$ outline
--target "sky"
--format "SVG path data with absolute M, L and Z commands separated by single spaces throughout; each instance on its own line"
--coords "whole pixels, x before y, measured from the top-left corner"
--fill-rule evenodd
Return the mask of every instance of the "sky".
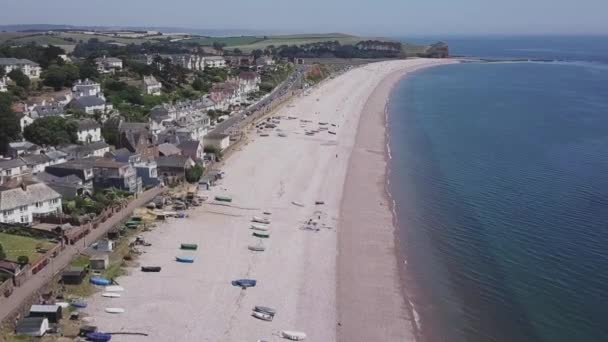
M 63 24 L 101 26 L 127 26 L 184 27 L 200 29 L 229 29 L 261 31 L 267 33 L 297 33 L 336 32 L 369 35 L 397 36 L 401 35 L 492 34 L 608 34 L 608 0 L 304 0 L 152 0 L 0 0 L 0 25 L 25 24 Z

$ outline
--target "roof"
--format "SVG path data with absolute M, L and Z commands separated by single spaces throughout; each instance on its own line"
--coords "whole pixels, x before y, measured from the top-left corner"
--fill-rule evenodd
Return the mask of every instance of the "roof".
M 85 119 L 81 120 L 78 120 L 77 123 L 78 129 L 79 131 L 95 129 L 101 128 L 101 127 L 95 120 L 91 119 Z
M 163 154 L 164 156 L 177 155 L 181 154 L 181 150 L 176 146 L 174 144 L 168 143 L 163 143 L 159 145 L 158 144 L 158 149 L 159 153 Z
M 30 60 L 25 59 L 9 58 L 0 58 L 0 65 L 27 65 L 38 66 L 38 64 Z
M 47 169 L 49 168 L 58 169 L 81 170 L 92 169 L 93 167 L 94 159 L 92 158 L 86 158 L 84 159 L 77 159 L 63 163 L 62 163 L 47 167 Z
M 74 175 L 70 175 L 62 177 L 56 176 L 44 171 L 39 173 L 35 176 L 38 180 L 48 185 L 57 184 L 79 186 L 77 185 L 82 185 L 82 180 Z
M 148 123 L 130 122 L 121 122 L 119 126 L 119 130 L 120 132 L 131 131 L 136 131 L 147 130 L 149 126 Z
M 240 73 L 239 74 L 239 78 L 242 79 L 253 80 L 259 77 L 259 76 L 256 72 L 250 71 L 244 71 Z
M 95 59 L 96 61 L 107 62 L 113 62 L 111 63 L 118 62 L 122 62 L 122 60 L 118 58 L 114 57 L 100 57 Z
M 200 141 L 196 140 L 188 140 L 190 141 L 185 141 L 179 144 L 178 148 L 182 150 L 182 152 L 188 155 L 196 155 L 197 151 L 200 147 Z
M 49 320 L 45 317 L 26 317 L 19 320 L 17 324 L 15 329 L 18 334 L 28 334 L 41 332 L 40 331 L 45 320 Z
M 9 143 L 10 148 L 15 150 L 19 150 L 36 149 L 40 147 L 28 141 L 21 141 L 19 142 L 13 142 Z
M 4 160 L 0 161 L 0 170 L 6 169 L 10 169 L 24 166 L 27 164 L 26 163 L 20 159 L 13 159 L 9 160 Z
M 60 310 L 61 307 L 58 305 L 32 305 L 30 309 L 30 312 L 43 312 L 54 313 Z
M 205 60 L 218 61 L 225 61 L 225 59 L 223 57 L 219 56 L 208 56 L 204 57 Z
M 127 159 L 134 154 L 126 148 L 119 148 L 121 149 L 117 149 L 109 153 L 114 157 L 114 159 L 118 158 L 122 158 Z
M 153 76 L 144 76 L 143 81 L 146 86 L 156 86 L 161 85 L 159 81 Z
M 158 158 L 157 161 L 157 167 L 160 168 L 166 167 L 171 168 L 183 168 L 187 166 L 188 161 L 192 162 L 191 158 L 187 156 L 176 155 L 172 155 L 170 156 L 163 156 Z
M 31 204 L 35 202 L 41 202 L 59 198 L 62 196 L 44 183 L 29 181 L 23 181 L 13 186 L 0 186 L 0 210 L 7 210 L 16 208 L 25 205 Z
M 37 105 L 33 108 L 31 112 L 32 114 L 32 118 L 37 118 L 51 116 L 56 116 L 65 114 L 65 109 L 63 105 L 53 103 L 45 105 Z
M 75 84 L 74 82 L 74 86 L 97 86 L 101 85 L 97 82 L 91 80 L 87 78 L 83 81 L 79 79 Z
M 112 159 L 106 158 L 100 158 L 95 160 L 93 164 L 95 168 L 112 168 L 116 169 L 130 165 L 127 163 L 119 162 Z
M 47 156 L 43 154 L 34 154 L 32 155 L 26 155 L 21 157 L 21 160 L 24 162 L 29 166 L 37 165 L 42 164 L 49 162 L 50 162 L 51 159 Z
M 68 157 L 67 156 L 67 154 L 61 151 L 56 150 L 52 150 L 52 151 L 45 152 L 44 154 L 52 160 L 55 160 Z
M 222 139 L 229 138 L 229 135 L 221 133 L 217 133 L 211 132 L 204 136 L 205 139 Z
M 106 101 L 101 98 L 96 96 L 83 96 L 72 100 L 72 102 L 79 106 L 84 107 L 91 107 L 96 106 L 105 105 Z

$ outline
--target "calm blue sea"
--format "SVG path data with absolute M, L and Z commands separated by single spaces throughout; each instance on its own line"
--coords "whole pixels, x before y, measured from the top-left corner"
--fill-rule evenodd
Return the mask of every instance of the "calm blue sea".
M 608 341 L 608 63 L 608 37 L 503 37 L 497 41 L 484 38 L 447 39 L 454 53 L 487 57 L 532 58 L 554 59 L 562 62 L 475 63 L 444 66 L 418 72 L 397 84 L 389 106 L 389 126 L 391 153 L 390 190 L 396 203 L 400 243 L 405 263 L 406 290 L 420 316 L 425 341 L 530 341 L 539 342 Z

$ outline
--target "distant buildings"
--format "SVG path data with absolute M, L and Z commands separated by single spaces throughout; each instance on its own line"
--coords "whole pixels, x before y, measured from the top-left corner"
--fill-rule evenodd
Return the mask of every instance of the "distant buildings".
M 17 177 L 22 176 L 28 173 L 28 169 L 26 163 L 20 159 L 11 159 L 9 160 L 0 160 L 0 177 L 4 178 L 13 177 Z M 0 183 L 2 183 L 4 179 L 0 179 Z
M 144 92 L 149 95 L 153 95 L 156 96 L 161 95 L 162 84 L 153 76 L 144 76 L 143 79 Z
M 61 195 L 45 184 L 31 180 L 14 180 L 0 186 L 0 222 L 5 223 L 12 223 L 31 224 L 36 216 L 43 216 L 53 214 L 60 213 L 62 206 Z
M 221 151 L 225 150 L 230 144 L 230 139 L 229 135 L 225 134 L 215 133 L 210 133 L 205 136 L 204 145 L 205 148 L 212 148 Z
M 8 58 L 0 58 L 0 68 L 4 68 L 6 74 L 10 73 L 11 71 L 16 69 L 22 71 L 28 78 L 32 79 L 36 79 L 40 78 L 41 71 L 41 67 L 36 63 L 32 61 L 26 59 Z
M 207 56 L 209 57 L 204 57 L 204 63 L 205 67 L 222 68 L 226 67 L 226 61 L 223 57 L 219 56 Z
M 102 86 L 98 83 L 88 79 L 83 80 L 79 80 L 73 85 L 72 90 L 74 98 L 89 96 L 98 96 L 102 94 L 101 87 Z
M 97 66 L 98 71 L 103 74 L 104 73 L 113 73 L 118 70 L 122 70 L 123 66 L 123 63 L 121 59 L 113 57 L 108 57 L 105 56 L 94 59 Z
M 106 113 L 112 110 L 113 108 L 112 104 L 106 102 L 105 98 L 100 96 L 84 96 L 73 99 L 70 103 L 70 106 L 75 109 L 82 111 L 88 114 L 94 114 L 96 111 L 102 113 Z

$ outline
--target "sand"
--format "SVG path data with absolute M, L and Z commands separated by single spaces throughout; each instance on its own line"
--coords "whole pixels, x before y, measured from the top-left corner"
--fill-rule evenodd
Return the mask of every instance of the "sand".
M 275 129 L 265 138 L 252 131 L 251 141 L 227 160 L 223 169 L 227 174 L 215 188 L 200 193 L 212 197 L 216 194 L 230 195 L 234 199 L 230 205 L 206 204 L 189 212 L 189 218 L 174 219 L 143 235 L 152 244 L 139 259 L 141 266 L 162 266 L 161 273 L 143 273 L 136 269 L 117 280 L 125 289 L 120 298 L 105 298 L 99 293 L 92 297 L 86 312 L 101 331 L 147 332 L 149 337 L 116 335 L 112 341 L 255 341 L 259 339 L 279 341 L 278 330 L 293 330 L 306 332 L 309 341 L 405 341 L 413 339 L 410 317 L 398 283 L 391 212 L 384 191 L 385 161 L 383 108 L 392 85 L 406 72 L 446 61 L 419 59 L 376 63 L 354 69 L 338 77 L 326 81 L 275 113 L 284 117 L 277 126 L 288 137 L 280 137 Z M 268 211 L 270 238 L 264 240 L 265 252 L 251 252 L 246 246 L 259 243 L 250 228 L 252 216 L 264 216 L 263 211 Z M 270 306 L 278 311 L 272 322 L 261 321 L 250 315 L 254 305 Z M 258 286 L 243 290 L 229 283 L 238 278 L 254 278 Z M 179 251 L 179 243 L 198 243 L 198 251 Z M 196 259 L 191 265 L 174 262 L 175 256 L 192 256 Z M 126 313 L 113 315 L 104 312 L 107 307 L 123 307 Z M 310 220 L 315 220 L 318 231 L 301 229 Z M 311 137 L 304 131 L 328 126 Z M 315 201 L 323 201 L 324 205 L 315 205 Z

